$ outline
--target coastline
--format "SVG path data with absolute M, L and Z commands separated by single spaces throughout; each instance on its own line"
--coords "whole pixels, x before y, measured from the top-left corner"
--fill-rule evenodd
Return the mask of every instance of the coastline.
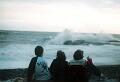
M 0 80 L 2 81 L 17 78 L 15 77 L 19 77 L 26 78 L 27 70 L 27 68 L 20 68 L 16 69 L 0 69 Z M 97 66 L 97 68 L 101 70 L 101 72 L 105 75 L 103 76 L 107 77 L 107 79 L 119 79 L 120 77 L 120 65 L 100 65 L 102 66 Z

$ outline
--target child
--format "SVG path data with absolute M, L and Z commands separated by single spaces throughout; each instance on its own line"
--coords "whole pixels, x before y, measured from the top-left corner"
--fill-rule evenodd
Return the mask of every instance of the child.
M 65 80 L 66 78 L 66 71 L 68 68 L 68 61 L 67 63 L 65 53 L 60 50 L 56 52 L 58 53 L 57 54 L 56 59 L 53 60 L 50 67 L 50 70 L 54 80 Z
M 49 80 L 51 77 L 50 72 L 49 72 L 47 64 L 43 57 L 43 51 L 44 51 L 43 47 L 39 46 L 38 45 L 35 49 L 35 55 L 37 56 L 32 58 L 28 68 L 27 79 L 28 82 L 34 80 L 38 80 L 42 81 L 45 80 Z

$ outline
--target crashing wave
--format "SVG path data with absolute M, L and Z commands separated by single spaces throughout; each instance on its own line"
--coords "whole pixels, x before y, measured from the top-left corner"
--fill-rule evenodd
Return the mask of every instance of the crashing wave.
M 105 34 L 101 33 L 95 34 L 90 33 L 92 34 L 89 34 L 85 33 L 87 34 L 83 33 L 74 33 L 69 30 L 64 30 L 64 31 L 60 33 L 55 37 L 47 42 L 49 43 L 47 44 L 58 45 L 86 45 L 91 44 L 98 45 L 111 44 L 113 40 L 115 42 L 120 42 L 120 40 L 119 39 L 114 37 L 114 36 L 111 35 L 113 34 Z

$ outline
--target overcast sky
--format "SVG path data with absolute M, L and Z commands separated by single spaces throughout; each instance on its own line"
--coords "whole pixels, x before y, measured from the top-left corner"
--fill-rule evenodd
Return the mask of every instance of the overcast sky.
M 42 31 L 62 31 L 66 28 L 76 32 L 82 32 L 97 33 L 101 32 L 108 33 L 120 33 L 120 0 L 0 0 L 0 30 L 23 30 Z

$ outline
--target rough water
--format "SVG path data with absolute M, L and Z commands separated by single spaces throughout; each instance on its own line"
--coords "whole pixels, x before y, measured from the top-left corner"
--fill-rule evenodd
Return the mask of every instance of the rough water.
M 42 45 L 44 48 L 44 58 L 47 60 L 48 64 L 49 65 L 50 65 L 52 61 L 56 56 L 57 49 L 58 50 L 62 50 L 65 52 L 68 61 L 73 58 L 73 53 L 78 49 L 82 49 L 84 52 L 84 58 L 86 59 L 87 56 L 90 56 L 93 60 L 94 64 L 99 65 L 109 65 L 120 64 L 120 35 L 102 34 L 104 33 L 98 34 L 73 33 L 69 31 L 65 31 L 60 33 L 52 32 L 36 32 L 18 31 L 0 31 L 0 69 L 5 69 L 20 68 L 24 68 L 28 67 L 29 61 L 30 63 L 31 58 L 35 56 L 34 53 L 34 48 L 38 45 Z M 66 45 L 63 43 L 67 41 L 78 42 L 74 45 L 72 44 Z M 85 41 L 81 43 L 79 41 Z

